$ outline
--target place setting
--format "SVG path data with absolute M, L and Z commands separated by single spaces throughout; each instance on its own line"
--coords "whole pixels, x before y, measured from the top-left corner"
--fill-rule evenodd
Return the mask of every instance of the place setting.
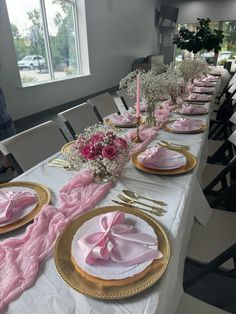
M 164 230 L 157 220 L 140 210 L 125 205 L 123 206 L 109 206 L 96 209 L 81 216 L 70 224 L 62 233 L 57 240 L 54 250 L 54 258 L 57 270 L 62 278 L 66 283 L 77 291 L 93 298 L 107 300 L 127 298 L 137 294 L 147 289 L 159 280 L 167 268 L 170 257 L 170 246 L 168 238 Z
M 51 198 L 51 194 L 49 190 L 46 186 L 33 182 L 19 181 L 14 182 L 4 183 L 0 185 L 0 234 L 6 233 L 21 227 L 33 220 L 35 216 L 39 213 L 42 207 L 50 202 Z
M 184 118 L 180 118 L 182 119 L 177 119 L 168 121 L 165 123 L 163 123 L 162 128 L 166 131 L 174 133 L 185 134 L 194 134 L 203 132 L 206 130 L 207 126 L 205 123 L 200 120 L 190 119 Z
M 200 87 L 194 86 L 192 90 L 193 93 L 206 94 L 208 94 L 213 95 L 214 93 L 214 87 Z
M 213 81 L 209 82 L 206 82 L 198 80 L 195 80 L 194 82 L 194 86 L 198 87 L 211 88 L 215 88 L 215 87 L 217 84 L 217 82 L 211 82 Z
M 180 115 L 188 115 L 192 116 L 197 115 L 205 115 L 209 113 L 208 109 L 202 106 L 197 105 L 193 105 L 189 104 L 190 105 L 185 104 L 187 105 L 182 105 L 182 107 L 176 108 L 171 111 Z
M 182 174 L 191 171 L 195 167 L 197 162 L 196 157 L 186 150 L 190 148 L 185 145 L 176 144 L 165 141 L 160 141 L 158 145 L 148 148 L 141 152 L 136 153 L 132 157 L 132 162 L 134 166 L 138 169 L 148 173 L 156 174 L 161 175 L 173 175 Z
M 119 128 L 133 128 L 137 126 L 138 120 L 136 116 L 127 112 L 124 113 L 119 115 L 118 114 L 114 114 L 109 117 L 110 118 L 105 119 L 105 123 L 111 126 Z
M 201 103 L 210 102 L 212 98 L 212 95 L 202 94 L 194 93 L 192 93 L 186 98 L 185 99 L 186 102 L 197 103 Z

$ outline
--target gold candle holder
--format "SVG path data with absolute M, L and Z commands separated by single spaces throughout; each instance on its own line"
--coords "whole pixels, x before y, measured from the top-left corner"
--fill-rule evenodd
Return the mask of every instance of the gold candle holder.
M 135 139 L 134 140 L 135 143 L 140 143 L 142 142 L 141 138 L 140 140 L 139 129 L 141 121 L 141 117 L 138 117 L 137 120 L 137 125 L 136 123 L 137 131 L 137 135 Z

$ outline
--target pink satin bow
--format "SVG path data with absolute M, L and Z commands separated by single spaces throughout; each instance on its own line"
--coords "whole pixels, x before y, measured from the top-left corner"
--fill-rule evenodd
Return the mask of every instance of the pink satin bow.
M 37 201 L 37 196 L 27 191 L 20 191 L 16 192 L 10 191 L 0 191 L 0 223 L 3 223 L 9 221 L 15 215 L 20 211 L 24 209 L 27 206 L 32 204 Z
M 83 255 L 87 264 L 93 264 L 100 260 L 111 260 L 119 265 L 128 266 L 133 265 L 160 258 L 164 255 L 156 248 L 150 248 L 147 246 L 157 246 L 157 239 L 145 233 L 137 232 L 135 228 L 132 225 L 124 224 L 125 217 L 125 213 L 116 211 L 117 212 L 112 212 L 102 215 L 100 221 L 100 225 L 101 231 L 90 234 L 83 237 L 78 241 L 78 245 L 82 255 Z
M 190 120 L 186 119 L 179 119 L 181 120 L 177 120 L 172 124 L 172 128 L 173 127 L 177 129 L 187 130 L 191 130 L 196 128 L 200 128 L 202 124 L 201 121 Z

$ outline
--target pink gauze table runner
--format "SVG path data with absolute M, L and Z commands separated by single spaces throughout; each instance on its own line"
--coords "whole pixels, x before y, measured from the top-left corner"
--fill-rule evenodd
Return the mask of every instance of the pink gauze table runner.
M 82 213 L 90 209 L 103 199 L 112 186 L 112 183 L 100 184 L 94 182 L 92 171 L 86 171 L 79 173 L 65 186 L 60 191 L 61 206 L 58 208 L 48 205 L 44 206 L 39 214 L 31 225 L 27 227 L 26 232 L 20 238 L 10 238 L 0 243 L 0 312 L 12 301 L 22 294 L 24 290 L 33 285 L 37 277 L 40 265 L 45 259 L 51 255 L 54 243 L 59 234 L 71 220 L 75 219 Z

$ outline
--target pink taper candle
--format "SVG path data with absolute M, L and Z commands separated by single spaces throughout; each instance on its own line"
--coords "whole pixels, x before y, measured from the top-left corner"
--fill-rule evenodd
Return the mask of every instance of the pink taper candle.
M 137 78 L 137 84 L 136 99 L 136 118 L 140 118 L 140 74 L 138 71 Z

